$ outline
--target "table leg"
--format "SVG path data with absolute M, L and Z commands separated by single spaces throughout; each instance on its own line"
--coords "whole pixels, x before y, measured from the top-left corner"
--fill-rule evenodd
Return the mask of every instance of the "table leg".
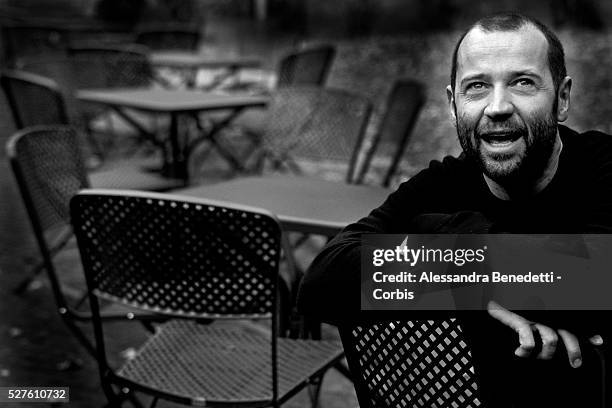
M 138 131 L 142 139 L 150 141 L 154 144 L 162 149 L 163 162 L 162 171 L 161 171 L 164 176 L 183 179 L 186 183 L 188 180 L 187 163 L 185 157 L 184 151 L 179 140 L 180 134 L 178 113 L 172 113 L 171 117 L 169 133 L 170 147 L 170 152 L 167 151 L 166 143 L 158 141 L 155 134 L 146 129 L 135 119 L 119 107 L 112 106 L 114 111 Z
M 170 119 L 169 140 L 170 138 L 170 161 L 164 163 L 164 175 L 170 177 L 184 179 L 187 183 L 188 176 L 186 156 L 181 148 L 181 144 L 179 140 L 180 135 L 179 132 L 179 113 L 172 113 Z
M 245 170 L 243 164 L 229 151 L 221 144 L 217 136 L 219 132 L 238 116 L 244 109 L 245 107 L 235 108 L 231 114 L 230 114 L 222 120 L 213 123 L 212 127 L 208 132 L 204 132 L 203 135 L 193 142 L 191 144 L 187 150 L 187 158 L 189 154 L 196 146 L 198 144 L 204 140 L 208 141 L 219 153 L 235 170 L 240 171 Z

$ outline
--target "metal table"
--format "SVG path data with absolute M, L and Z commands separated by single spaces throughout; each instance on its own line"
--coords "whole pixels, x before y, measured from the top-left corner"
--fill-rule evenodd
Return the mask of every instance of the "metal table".
M 237 169 L 241 169 L 242 165 L 236 157 L 219 143 L 217 137 L 218 132 L 229 123 L 241 112 L 246 108 L 266 106 L 269 97 L 263 96 L 256 96 L 236 93 L 230 94 L 220 94 L 189 90 L 143 89 L 95 89 L 93 90 L 80 90 L 75 94 L 79 100 L 108 106 L 115 111 L 130 124 L 154 141 L 155 137 L 127 112 L 125 108 L 148 112 L 170 115 L 170 153 L 164 161 L 164 174 L 172 177 L 181 178 L 188 181 L 187 162 L 191 148 L 194 144 L 181 143 L 179 132 L 179 116 L 186 114 L 196 115 L 201 112 L 225 110 L 230 112 L 226 117 L 219 121 L 215 122 L 210 130 L 201 136 L 209 141 L 220 153 L 225 159 Z
M 179 190 L 174 193 L 182 195 L 228 202 L 241 205 L 266 209 L 277 216 L 284 230 L 329 236 L 333 236 L 348 224 L 368 215 L 371 210 L 381 205 L 392 190 L 380 187 L 355 185 L 312 178 L 280 175 L 239 178 L 217 184 L 201 186 Z

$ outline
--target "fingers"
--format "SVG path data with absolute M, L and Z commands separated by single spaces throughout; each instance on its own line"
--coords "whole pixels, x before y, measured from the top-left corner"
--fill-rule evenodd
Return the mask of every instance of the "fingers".
M 517 332 L 519 339 L 519 347 L 515 350 L 515 354 L 519 357 L 529 357 L 532 353 L 536 345 L 531 323 L 524 318 L 504 308 L 495 302 L 491 300 L 488 305 L 488 311 L 489 315 Z
M 569 332 L 559 328 L 558 333 L 562 340 L 565 346 L 570 364 L 572 367 L 577 368 L 582 365 L 582 357 L 579 342 L 576 336 Z
M 489 315 L 517 332 L 519 339 L 519 347 L 515 350 L 515 354 L 519 357 L 527 357 L 531 356 L 536 346 L 534 331 L 537 331 L 542 341 L 542 349 L 536 358 L 547 360 L 553 357 L 557 349 L 559 336 L 562 340 L 571 366 L 578 369 L 582 364 L 582 355 L 578 339 L 574 334 L 562 329 L 556 331 L 545 325 L 530 322 L 524 318 L 504 308 L 495 302 L 490 300 L 487 308 Z M 603 340 L 601 336 L 597 335 L 589 339 L 590 343 L 594 345 L 603 345 Z
M 514 354 L 519 357 L 525 358 L 531 356 L 534 350 L 536 345 L 535 340 L 533 333 L 532 326 L 526 321 L 524 322 L 517 322 L 515 330 L 517 331 L 519 338 L 519 347 L 515 350 Z
M 600 335 L 596 335 L 589 338 L 590 345 L 591 344 L 595 346 L 599 346 L 603 345 L 604 341 L 602 337 Z
M 549 327 L 544 325 L 538 324 L 534 324 L 533 326 L 538 332 L 542 341 L 542 350 L 537 356 L 538 359 L 542 359 L 547 360 L 552 358 L 557 348 L 558 338 L 559 337 L 555 331 Z
M 529 325 L 529 321 L 518 315 L 506 309 L 494 301 L 490 301 L 487 310 L 490 316 L 494 318 L 509 327 L 517 331 L 525 325 Z

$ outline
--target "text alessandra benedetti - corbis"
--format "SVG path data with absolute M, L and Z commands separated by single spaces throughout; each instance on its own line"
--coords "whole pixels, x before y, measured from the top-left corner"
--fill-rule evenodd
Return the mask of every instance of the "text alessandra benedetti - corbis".
M 379 283 L 490 283 L 551 283 L 555 281 L 555 272 L 537 273 L 530 272 L 523 274 L 510 274 L 494 271 L 489 274 L 478 274 L 475 272 L 463 274 L 437 274 L 425 271 L 419 274 L 408 272 L 403 272 L 392 274 L 386 274 L 382 272 L 375 272 L 372 277 L 374 282 Z M 561 279 L 558 275 L 556 278 Z

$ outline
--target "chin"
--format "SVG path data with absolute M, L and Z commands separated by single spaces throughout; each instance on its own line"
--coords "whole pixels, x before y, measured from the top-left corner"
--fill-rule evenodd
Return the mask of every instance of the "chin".
M 498 161 L 485 159 L 481 161 L 481 165 L 483 168 L 483 172 L 491 179 L 497 182 L 502 182 L 512 180 L 517 178 L 521 172 L 520 170 L 521 160 L 510 160 Z

